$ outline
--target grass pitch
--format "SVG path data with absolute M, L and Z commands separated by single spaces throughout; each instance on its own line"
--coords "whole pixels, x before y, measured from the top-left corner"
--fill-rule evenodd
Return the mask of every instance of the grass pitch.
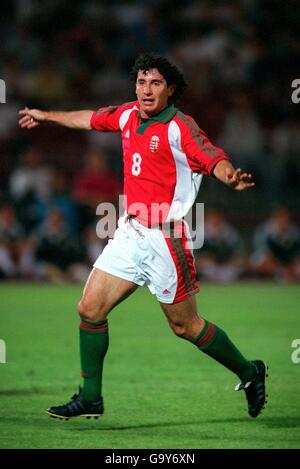
M 221 326 L 249 359 L 263 359 L 268 362 L 270 370 L 267 385 L 269 400 L 267 407 L 257 419 L 248 418 L 244 393 L 232 391 L 238 379 L 230 372 L 188 343 L 173 336 L 155 298 L 145 289 L 140 289 L 113 311 L 110 316 L 110 346 L 104 366 L 104 391 L 105 415 L 99 420 L 74 419 L 67 422 L 49 418 L 44 411 L 48 406 L 64 403 L 71 397 L 80 381 L 79 373 L 78 320 L 75 307 L 81 292 L 81 287 L 32 284 L 11 284 L 1 283 L 0 288 L 0 337 L 6 344 L 6 363 L 0 363 L 0 448 L 204 448 L 300 448 L 300 365 L 292 362 L 292 341 L 300 336 L 300 286 L 281 286 L 262 284 L 248 284 L 222 286 L 204 285 L 198 299 L 199 311 L 205 317 Z

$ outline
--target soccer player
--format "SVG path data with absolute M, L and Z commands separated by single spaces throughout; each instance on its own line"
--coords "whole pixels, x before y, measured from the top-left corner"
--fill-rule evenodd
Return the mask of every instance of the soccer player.
M 136 88 L 137 101 L 121 105 L 102 108 L 96 111 L 86 110 L 71 112 L 44 111 L 26 108 L 20 111 L 20 126 L 30 130 L 44 123 L 52 123 L 75 129 L 120 132 L 123 142 L 125 215 L 119 219 L 114 239 L 110 241 L 96 261 L 86 284 L 79 304 L 81 372 L 83 385 L 67 404 L 49 407 L 47 412 L 50 416 L 63 419 L 80 416 L 97 417 L 103 414 L 102 379 L 103 362 L 108 348 L 108 313 L 119 303 L 135 291 L 140 286 L 146 284 L 158 300 L 172 330 L 177 336 L 189 341 L 203 352 L 219 362 L 238 376 L 241 382 L 236 386 L 236 390 L 245 390 L 250 416 L 255 417 L 260 413 L 266 401 L 265 385 L 266 365 L 262 360 L 247 360 L 232 342 L 223 330 L 197 313 L 195 295 L 198 291 L 193 256 L 188 246 L 189 236 L 183 219 L 195 200 L 203 175 L 213 176 L 234 190 L 241 191 L 254 186 L 251 175 L 234 168 L 223 150 L 214 146 L 192 118 L 180 111 L 174 104 L 183 92 L 186 85 L 183 75 L 176 66 L 163 57 L 145 54 L 136 59 L 132 72 Z

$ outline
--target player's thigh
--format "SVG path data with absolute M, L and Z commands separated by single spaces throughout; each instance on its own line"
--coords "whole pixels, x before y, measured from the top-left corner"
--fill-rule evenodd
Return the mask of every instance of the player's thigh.
M 204 326 L 204 320 L 198 315 L 197 310 L 196 299 L 195 295 L 194 295 L 187 298 L 180 302 L 172 304 L 168 304 L 160 302 L 161 307 L 164 312 L 166 316 L 170 326 L 174 332 L 178 335 L 190 340 L 196 337 Z
M 80 315 L 94 321 L 105 319 L 111 309 L 127 297 L 137 289 L 138 285 L 130 281 L 120 278 L 97 268 L 93 268 L 84 288 L 82 297 L 79 304 L 79 311 Z

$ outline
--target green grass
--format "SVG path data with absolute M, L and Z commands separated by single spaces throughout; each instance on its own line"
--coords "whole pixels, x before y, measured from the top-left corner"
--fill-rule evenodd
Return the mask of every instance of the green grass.
M 171 332 L 155 298 L 145 289 L 141 289 L 114 310 L 110 317 L 110 346 L 104 367 L 104 393 L 106 412 L 102 419 L 96 420 L 79 419 L 66 422 L 48 418 L 44 411 L 48 406 L 65 402 L 76 390 L 79 378 L 78 320 L 75 310 L 82 288 L 71 286 L 60 287 L 36 284 L 4 284 L 0 285 L 0 338 L 6 341 L 6 364 L 0 364 L 0 448 L 230 448 L 300 448 L 300 366 L 291 362 L 292 340 L 300 337 L 300 288 L 296 286 L 282 286 L 259 284 L 221 286 L 204 285 L 198 298 L 199 312 L 223 328 L 248 358 L 264 358 L 271 368 L 268 383 L 269 403 L 264 413 L 255 420 L 247 416 L 245 394 L 232 391 L 237 380 L 234 375 L 186 342 L 177 339 Z

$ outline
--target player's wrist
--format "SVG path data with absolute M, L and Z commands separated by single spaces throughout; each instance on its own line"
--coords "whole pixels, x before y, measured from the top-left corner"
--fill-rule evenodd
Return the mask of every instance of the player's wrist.
M 47 111 L 43 111 L 42 121 L 45 122 L 49 122 L 50 124 L 50 122 L 54 123 L 56 122 L 55 119 L 55 112 Z

